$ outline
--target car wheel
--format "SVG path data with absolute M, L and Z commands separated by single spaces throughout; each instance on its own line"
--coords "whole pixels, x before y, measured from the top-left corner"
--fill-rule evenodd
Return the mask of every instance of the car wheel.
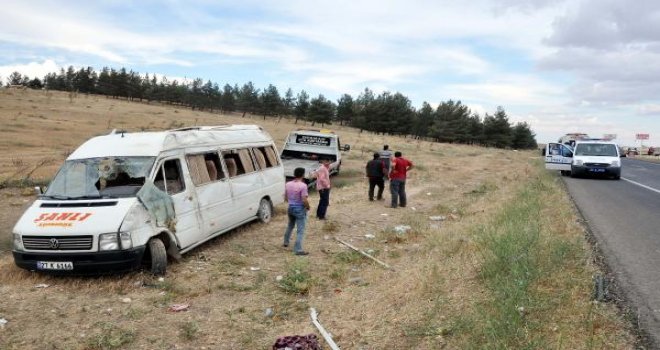
M 158 276 L 165 275 L 166 271 L 167 263 L 167 255 L 164 243 L 160 238 L 153 238 L 148 242 L 149 251 L 151 259 L 150 264 L 150 272 L 153 274 Z
M 272 217 L 272 205 L 271 203 L 268 199 L 264 198 L 260 200 L 259 208 L 257 214 L 258 219 L 263 223 L 269 223 Z
M 574 171 L 572 167 L 570 174 L 570 177 L 574 178 L 578 176 L 577 175 L 575 171 Z

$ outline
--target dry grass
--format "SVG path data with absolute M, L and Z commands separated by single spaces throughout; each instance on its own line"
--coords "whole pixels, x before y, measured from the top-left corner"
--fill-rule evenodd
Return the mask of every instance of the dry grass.
M 163 283 L 142 272 L 102 278 L 56 278 L 25 272 L 15 267 L 9 254 L 0 255 L 0 316 L 10 321 L 0 332 L 0 348 L 15 349 L 161 348 L 268 349 L 278 336 L 316 332 L 309 320 L 309 306 L 320 310 L 320 320 L 344 349 L 423 349 L 484 347 L 474 339 L 488 339 L 480 329 L 484 320 L 496 320 L 500 315 L 479 310 L 494 310 L 494 292 L 484 275 L 485 250 L 477 228 L 492 225 L 516 200 L 523 189 L 540 181 L 547 187 L 539 210 L 538 225 L 543 228 L 538 240 L 539 261 L 557 264 L 557 269 L 540 269 L 526 291 L 540 302 L 530 315 L 541 326 L 528 329 L 539 348 L 632 348 L 631 338 L 612 305 L 590 303 L 592 267 L 580 227 L 565 195 L 530 157 L 536 154 L 431 143 L 395 137 L 385 137 L 337 127 L 343 142 L 353 145 L 334 183 L 327 221 L 309 220 L 304 245 L 311 255 L 301 259 L 280 246 L 286 221 L 284 206 L 275 207 L 276 215 L 270 225 L 252 224 L 217 238 L 184 256 L 183 262 L 171 266 Z M 281 143 L 288 131 L 300 124 L 196 112 L 169 106 L 158 106 L 80 95 L 70 101 L 67 94 L 37 91 L 11 92 L 0 92 L 0 119 L 4 126 L 0 149 L 30 165 L 47 156 L 61 161 L 66 154 L 91 135 L 107 132 L 111 127 L 155 130 L 183 124 L 259 123 Z M 408 208 L 387 209 L 382 202 L 369 202 L 362 170 L 371 153 L 386 143 L 420 165 L 410 173 Z M 30 197 L 22 196 L 19 189 L 0 190 L 3 223 L 0 242 L 8 242 L 10 231 Z M 334 241 L 331 236 L 339 237 L 395 266 L 395 271 L 386 270 Z M 173 303 L 190 303 L 190 311 L 171 313 L 166 310 Z M 407 224 L 413 229 L 404 235 L 391 236 L 392 227 Z M 47 166 L 34 173 L 34 177 L 51 177 L 56 167 Z M 4 160 L 2 177 L 17 169 L 9 160 Z M 550 220 L 549 210 L 561 210 L 562 220 Z M 440 223 L 427 218 L 441 214 L 448 218 Z M 39 283 L 50 284 L 48 288 L 34 288 Z M 509 347 L 522 344 L 519 337 Z

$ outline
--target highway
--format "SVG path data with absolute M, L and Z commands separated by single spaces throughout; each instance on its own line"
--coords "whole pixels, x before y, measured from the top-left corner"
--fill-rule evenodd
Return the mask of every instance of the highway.
M 660 348 L 660 164 L 641 161 L 622 157 L 622 180 L 575 178 L 565 178 L 568 190 L 594 235 L 608 265 L 622 290 L 629 307 L 637 314 L 640 327 L 649 334 L 654 348 Z

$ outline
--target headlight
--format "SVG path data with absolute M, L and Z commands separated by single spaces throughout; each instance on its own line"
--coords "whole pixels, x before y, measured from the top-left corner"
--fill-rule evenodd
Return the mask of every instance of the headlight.
M 17 251 L 23 251 L 24 249 L 24 248 L 20 234 L 14 233 L 13 234 L 13 249 Z
M 620 162 L 618 160 L 614 160 L 613 162 L 612 160 L 611 166 L 615 167 L 619 167 L 620 166 Z
M 581 160 L 576 160 L 575 163 L 575 165 L 580 166 L 584 165 L 583 164 L 583 161 Z
M 120 234 L 121 249 L 123 249 L 123 250 L 132 248 L 132 243 L 131 234 L 128 232 L 120 232 L 119 236 Z
M 119 248 L 118 234 L 116 233 L 108 233 L 104 234 L 99 235 L 99 251 L 118 250 Z

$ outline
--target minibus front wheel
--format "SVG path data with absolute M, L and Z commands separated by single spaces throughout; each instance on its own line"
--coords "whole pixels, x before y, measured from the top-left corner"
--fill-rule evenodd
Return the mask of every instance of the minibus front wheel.
M 154 237 L 148 243 L 150 259 L 149 266 L 151 273 L 158 276 L 165 275 L 166 271 L 167 263 L 167 254 L 164 243 L 160 238 Z
M 260 202 L 259 207 L 257 214 L 258 219 L 263 223 L 269 223 L 272 217 L 272 210 L 273 212 L 272 204 L 269 199 L 265 198 L 262 198 Z

